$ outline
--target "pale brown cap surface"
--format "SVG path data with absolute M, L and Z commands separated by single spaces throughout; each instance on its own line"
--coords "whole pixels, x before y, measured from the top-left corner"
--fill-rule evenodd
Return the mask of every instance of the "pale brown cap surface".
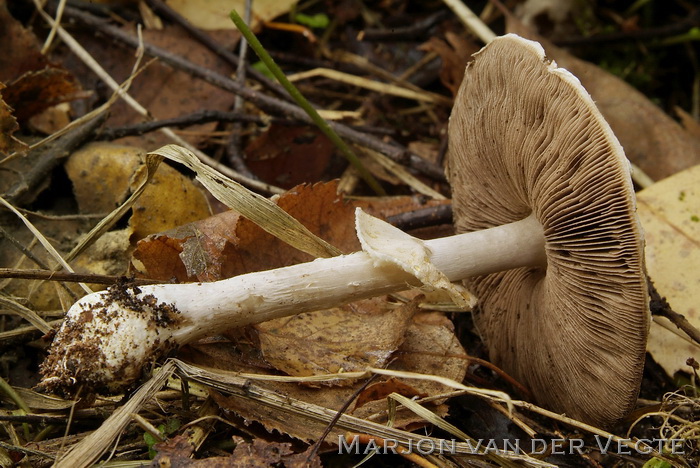
M 470 232 L 522 220 L 532 213 L 543 225 L 546 241 L 547 268 L 525 268 L 474 278 L 465 283 L 479 298 L 480 308 L 473 318 L 490 352 L 490 359 L 528 387 L 541 405 L 599 426 L 609 426 L 633 409 L 641 382 L 649 318 L 641 229 L 637 220 L 628 164 L 622 149 L 586 91 L 571 74 L 548 62 L 540 45 L 511 34 L 493 41 L 478 53 L 467 68 L 449 124 L 448 177 L 452 185 L 454 216 L 458 232 Z

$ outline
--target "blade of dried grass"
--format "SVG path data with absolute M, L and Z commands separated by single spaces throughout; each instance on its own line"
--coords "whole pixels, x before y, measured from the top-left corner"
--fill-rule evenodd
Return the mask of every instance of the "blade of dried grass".
M 270 200 L 245 188 L 241 185 L 199 161 L 193 153 L 187 149 L 176 145 L 167 145 L 150 153 L 159 155 L 173 161 L 183 164 L 196 173 L 196 178 L 220 201 L 252 221 L 266 231 L 292 246 L 315 257 L 330 257 L 342 254 L 339 250 L 313 234 L 301 223 Z
M 0 306 L 1 306 L 13 312 L 31 324 L 43 333 L 47 333 L 52 329 L 50 325 L 34 311 L 0 294 Z
M 66 270 L 72 273 L 75 272 L 66 261 L 62 257 L 60 254 L 37 228 L 23 215 L 12 205 L 5 200 L 4 198 L 0 197 L 0 203 L 14 213 L 25 225 L 42 245 L 55 261 L 59 264 Z M 83 283 L 78 283 L 89 295 L 92 291 L 88 286 Z
M 332 69 L 324 68 L 316 68 L 287 76 L 287 79 L 293 82 L 319 76 L 354 86 L 389 95 L 426 102 L 451 104 L 451 100 L 443 96 L 425 91 L 416 91 L 392 84 L 380 82 L 366 78 Z
M 479 38 L 486 44 L 492 41 L 497 36 L 483 21 L 460 0 L 442 0 L 457 16 L 460 20 L 473 34 Z
M 369 148 L 365 148 L 364 151 L 369 157 L 381 166 L 396 176 L 396 177 L 419 193 L 426 195 L 436 200 L 444 200 L 447 198 L 418 179 L 418 178 L 414 176 L 403 166 L 397 163 L 386 156 Z
M 244 377 L 240 374 L 218 370 L 207 369 L 195 366 L 176 359 L 172 359 L 167 362 L 174 364 L 183 378 L 194 381 L 210 388 L 264 405 L 286 413 L 290 413 L 323 424 L 327 424 L 337 419 L 335 427 L 341 430 L 355 433 L 368 434 L 385 439 L 395 440 L 398 444 L 408 447 L 415 446 L 420 441 L 430 440 L 436 447 L 443 443 L 442 439 L 428 437 L 397 429 L 344 414 L 338 418 L 336 411 L 322 406 L 295 399 L 261 387 L 251 382 L 255 375 L 248 374 Z M 464 442 L 454 442 L 455 455 L 480 456 L 475 453 L 475 445 Z M 542 462 L 537 461 L 538 466 L 553 466 Z
M 98 460 L 114 443 L 132 418 L 132 413 L 138 413 L 144 404 L 150 400 L 163 386 L 176 369 L 174 362 L 166 362 L 155 375 L 148 380 L 125 404 L 117 409 L 100 427 L 71 448 L 66 454 L 60 457 L 53 468 L 78 468 L 90 466 Z
M 4 332 L 0 332 L 0 342 L 3 341 L 8 340 L 19 337 L 25 334 L 32 333 L 37 331 L 37 327 L 31 325 L 29 326 L 23 326 L 10 330 Z M 62 319 L 48 322 L 46 323 L 52 328 L 58 328 L 63 321 Z
M 402 395 L 395 393 L 391 393 L 388 397 L 398 402 L 413 412 L 433 425 L 440 428 L 445 431 L 462 440 L 466 441 L 476 447 L 479 446 L 478 442 L 456 427 L 426 408 L 412 400 Z M 492 461 L 497 463 L 501 466 L 510 467 L 514 468 L 521 465 L 512 462 L 511 460 L 518 460 L 529 464 L 533 466 L 555 466 L 533 458 L 526 454 L 521 454 L 508 451 L 504 451 L 497 454 L 489 451 L 484 447 L 479 450 L 484 456 Z

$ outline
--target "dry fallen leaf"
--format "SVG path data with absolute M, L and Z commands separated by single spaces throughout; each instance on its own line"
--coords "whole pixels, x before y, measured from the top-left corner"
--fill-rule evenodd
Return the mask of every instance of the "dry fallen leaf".
M 73 184 L 73 190 L 82 213 L 108 213 L 124 201 L 136 187 L 141 179 L 138 174 L 144 170 L 145 152 L 138 148 L 108 143 L 92 143 L 80 149 L 70 156 L 65 165 L 69 177 Z M 134 205 L 129 223 L 132 230 L 132 240 L 138 240 L 152 233 L 159 232 L 206 217 L 211 213 L 205 196 L 191 180 L 165 164 L 162 164 L 144 192 Z
M 6 83 L 15 79 L 27 71 L 40 70 L 48 64 L 48 60 L 40 51 L 41 45 L 37 37 L 10 14 L 5 1 L 1 1 L 0 6 L 0 42 L 3 48 L 3 52 L 0 56 L 0 82 Z
M 648 273 L 660 295 L 665 297 L 674 311 L 685 316 L 696 328 L 700 328 L 700 164 L 657 183 L 638 193 L 638 213 L 644 229 L 646 242 L 646 259 Z M 685 362 L 691 356 L 700 362 L 700 346 L 692 342 L 674 325 L 664 318 L 657 316 L 652 324 L 648 345 L 648 349 L 656 361 L 672 376 L 679 370 L 690 372 L 691 368 Z
M 7 85 L 2 91 L 2 95 L 6 103 L 14 109 L 14 114 L 19 121 L 23 122 L 45 110 L 60 103 L 67 102 L 83 96 L 80 86 L 74 76 L 68 71 L 56 68 L 46 68 L 41 70 L 27 72 Z
M 157 61 L 151 63 L 134 78 L 128 93 L 149 111 L 154 120 L 177 117 L 206 109 L 214 111 L 229 111 L 233 105 L 236 95 Z M 200 43 L 174 25 L 168 25 L 162 30 L 143 30 L 143 42 L 159 47 L 189 60 L 205 69 L 225 75 L 232 74 L 234 68 Z M 132 49 L 120 47 L 106 47 L 102 41 L 95 41 L 92 34 L 76 31 L 75 37 L 112 77 L 121 82 L 130 75 L 134 62 L 134 53 Z M 119 126 L 141 122 L 145 119 L 120 99 L 111 108 L 108 126 Z M 172 142 L 160 132 L 151 132 L 145 135 L 121 138 L 119 142 L 140 147 L 146 150 L 151 150 Z M 189 126 L 180 133 L 184 139 L 195 146 L 211 139 L 210 133 L 218 126 L 216 122 Z M 100 90 L 104 87 L 92 72 L 87 72 L 84 65 L 66 61 L 66 66 L 80 79 L 84 89 Z M 212 32 L 213 39 L 224 48 L 232 48 L 236 38 L 231 31 Z M 122 28 L 131 35 L 136 35 L 134 25 L 126 25 Z
M 454 335 L 451 322 L 445 318 L 437 320 L 437 314 L 428 314 L 431 318 L 426 318 L 420 314 L 409 323 L 405 344 L 394 354 L 396 358 L 387 368 L 405 371 L 422 372 L 447 378 L 460 382 L 464 379 L 468 363 L 466 354 Z M 269 431 L 276 430 L 301 440 L 309 441 L 320 436 L 325 429 L 325 425 L 289 414 L 282 414 L 278 411 L 240 398 L 212 395 L 218 404 L 225 410 L 233 411 L 246 420 L 258 421 Z M 355 417 L 364 418 L 383 424 L 387 422 L 387 411 L 386 390 L 391 389 L 405 395 L 434 396 L 450 390 L 444 386 L 431 381 L 412 379 L 390 379 L 393 383 L 379 385 L 382 380 L 362 392 L 362 400 L 356 405 L 351 405 L 347 413 Z M 222 353 L 222 342 L 217 343 L 189 345 L 187 349 L 187 360 L 196 365 L 248 373 L 272 373 L 269 369 L 257 367 L 249 350 L 236 352 L 233 347 L 228 347 L 228 353 Z M 348 402 L 361 383 L 357 383 L 352 386 L 339 386 L 314 388 L 307 385 L 269 381 L 257 381 L 257 385 L 292 398 L 313 403 L 337 411 Z M 402 408 L 393 420 L 393 428 L 413 428 L 425 424 L 424 419 Z M 447 406 L 440 400 L 424 404 L 430 410 L 443 417 L 447 415 Z M 337 444 L 340 432 L 332 431 L 325 441 Z M 244 350 L 251 344 L 244 340 L 235 347 Z M 415 302 L 404 306 L 411 308 L 417 306 Z M 442 362 L 451 362 L 445 366 Z
M 181 226 L 173 231 L 153 236 L 139 243 L 134 255 L 144 268 L 141 272 L 152 278 L 166 279 L 174 277 L 182 281 L 189 280 L 212 281 L 250 272 L 280 267 L 312 260 L 312 257 L 282 242 L 253 223 L 230 210 L 188 226 Z M 353 207 L 349 205 L 336 193 L 337 182 L 297 187 L 276 198 L 276 203 L 317 235 L 346 252 L 359 251 L 359 243 L 354 236 L 353 225 L 342 221 L 353 218 Z M 168 269 L 179 262 L 183 266 Z
M 196 0 L 167 0 L 166 3 L 195 26 L 204 30 L 235 29 L 233 22 L 229 18 L 229 12 L 233 9 L 237 10 L 242 17 L 245 10 L 245 0 L 210 0 L 203 2 Z M 263 23 L 271 20 L 278 16 L 290 11 L 299 0 L 256 0 L 252 5 L 252 20 L 251 29 L 257 29 Z
M 471 59 L 472 54 L 476 52 L 479 48 L 474 42 L 469 40 L 462 35 L 447 31 L 445 34 L 447 41 L 434 36 L 429 39 L 430 40 L 418 48 L 428 52 L 433 52 L 440 56 L 442 63 L 440 71 L 440 79 L 443 85 L 451 91 L 453 96 L 456 95 L 462 80 L 466 65 Z
M 266 131 L 252 140 L 247 146 L 244 152 L 247 165 L 252 172 L 265 182 L 287 189 L 305 182 L 312 182 L 339 176 L 339 170 L 343 169 L 344 165 L 336 166 L 336 174 L 330 173 L 335 147 L 328 138 L 317 129 L 305 126 L 293 126 L 272 124 Z
M 364 370 L 369 367 L 384 367 L 403 341 L 415 309 L 410 307 L 390 307 L 383 297 L 357 302 L 347 306 L 274 320 L 255 325 L 260 343 L 260 348 L 266 361 L 286 374 L 294 376 L 305 376 Z M 332 384 L 350 385 L 353 381 L 341 380 Z
M 6 104 L 0 94 L 0 154 L 9 154 L 18 151 L 23 151 L 28 149 L 28 145 L 27 145 L 16 138 L 12 135 L 20 128 L 15 117 L 14 117 L 12 108 Z M 0 90 L 4 89 L 4 85 L 0 83 Z

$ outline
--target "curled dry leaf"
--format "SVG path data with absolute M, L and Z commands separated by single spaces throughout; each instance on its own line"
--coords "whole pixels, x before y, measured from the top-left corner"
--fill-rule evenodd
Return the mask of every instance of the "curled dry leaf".
M 409 321 L 404 343 L 394 355 L 394 359 L 387 368 L 436 375 L 461 382 L 466 374 L 467 364 L 466 354 L 454 334 L 451 322 L 446 318 L 438 319 L 439 314 L 419 314 Z M 257 421 L 264 425 L 269 431 L 276 430 L 302 440 L 308 441 L 320 436 L 326 426 L 294 415 L 282 414 L 276 410 L 235 397 L 229 398 L 214 394 L 214 398 L 223 409 L 233 411 L 245 419 Z M 392 390 L 404 395 L 434 396 L 450 390 L 440 384 L 424 380 L 398 380 L 390 379 L 392 383 L 383 384 L 377 383 L 362 392 L 357 404 L 351 404 L 346 414 L 380 423 L 387 423 L 387 391 Z M 259 381 L 255 384 L 299 400 L 310 402 L 334 410 L 339 410 L 348 402 L 362 382 L 356 382 L 353 386 L 313 387 L 291 383 Z M 222 354 L 214 345 L 197 345 L 188 345 L 188 358 L 198 365 L 252 373 L 270 373 L 269 369 L 261 369 L 251 364 L 252 360 L 239 353 Z M 396 428 L 414 427 L 426 423 L 419 417 L 404 409 L 399 411 L 393 423 Z M 440 416 L 447 416 L 447 407 L 441 399 L 424 405 Z M 339 431 L 331 431 L 326 441 L 335 445 L 338 441 Z M 418 302 L 412 302 L 401 307 L 415 310 Z M 449 361 L 447 365 L 437 364 Z M 224 361 L 224 356 L 228 356 L 228 361 Z
M 384 367 L 404 340 L 414 308 L 408 307 L 392 307 L 383 297 L 356 302 L 347 306 L 274 320 L 255 325 L 260 343 L 260 348 L 267 362 L 287 374 L 295 376 L 306 376 L 364 370 L 369 367 Z M 338 380 L 331 383 L 339 385 L 352 385 L 352 380 Z
M 637 194 L 638 213 L 645 232 L 647 271 L 660 295 L 666 298 L 672 309 L 686 318 L 691 324 L 700 330 L 700 250 L 698 246 L 700 242 L 700 166 L 696 166 L 657 183 Z M 652 323 L 648 345 L 648 350 L 654 358 L 671 376 L 679 371 L 692 372 L 686 361 L 691 357 L 700 362 L 700 344 L 693 342 L 680 330 L 664 317 L 656 317 Z
M 446 41 L 436 37 L 431 37 L 429 41 L 419 47 L 422 50 L 435 53 L 441 58 L 442 62 L 439 76 L 442 84 L 450 90 L 453 96 L 456 95 L 464 75 L 464 70 L 467 63 L 471 60 L 472 54 L 478 51 L 479 47 L 475 42 L 467 40 L 463 35 L 448 31 L 445 33 Z

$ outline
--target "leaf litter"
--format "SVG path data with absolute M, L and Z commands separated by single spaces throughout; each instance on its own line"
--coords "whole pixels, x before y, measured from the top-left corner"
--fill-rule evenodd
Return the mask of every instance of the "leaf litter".
M 63 456 L 57 466 L 84 466 L 98 460 L 123 435 L 137 447 L 136 459 L 145 460 L 146 445 L 132 442 L 139 438 L 138 424 L 129 425 L 134 412 L 158 422 L 172 413 L 194 422 L 191 405 L 200 406 L 203 382 L 214 404 L 202 414 L 223 416 L 210 440 L 231 440 L 225 455 L 212 449 L 193 450 L 194 437 L 183 431 L 156 447 L 156 463 L 201 457 L 200 466 L 233 463 L 296 466 L 334 459 L 331 453 L 319 458 L 310 448 L 331 422 L 331 416 L 356 396 L 326 440 L 337 443 L 347 430 L 402 440 L 412 436 L 408 429 L 447 426 L 393 393 L 419 399 L 437 416 L 445 417 L 473 437 L 479 436 L 479 422 L 458 418 L 464 410 L 450 387 L 436 381 L 401 378 L 400 370 L 461 381 L 465 378 L 509 390 L 469 354 L 483 355 L 467 314 L 454 321 L 441 313 L 425 311 L 427 299 L 413 292 L 256 325 L 240 330 L 221 330 L 221 335 L 187 346 L 177 355 L 189 362 L 170 361 L 122 405 L 108 399 L 87 396 L 74 410 L 73 435 L 25 444 L 32 452 L 1 449 L 0 457 L 48 465 L 55 455 Z M 390 198 L 339 197 L 337 182 L 303 185 L 342 176 L 343 187 L 359 187 L 332 149 L 314 129 L 288 122 L 246 126 L 246 161 L 256 177 L 291 190 L 270 203 L 259 202 L 269 212 L 285 212 L 300 223 L 282 236 L 295 245 L 299 234 L 317 246 L 304 253 L 266 232 L 264 215 L 255 223 L 230 210 L 210 216 L 200 188 L 173 169 L 161 164 L 147 190 L 141 162 L 108 145 L 104 152 L 118 151 L 105 161 L 68 159 L 22 205 L 37 227 L 65 255 L 74 249 L 78 238 L 91 230 L 96 233 L 92 250 L 70 263 L 82 270 L 118 275 L 127 273 L 154 280 L 207 281 L 307 261 L 322 252 L 358 250 L 351 214 L 357 205 L 380 217 L 442 204 L 446 186 L 431 176 L 397 166 L 382 175 L 377 164 L 367 164 L 398 196 Z M 430 156 L 430 162 L 440 164 L 448 106 L 444 102 L 458 85 L 469 51 L 480 46 L 452 17 L 418 31 L 415 41 L 391 40 L 392 20 L 405 24 L 416 12 L 400 1 L 400 10 L 390 13 L 382 6 L 357 8 L 344 3 L 327 10 L 333 21 L 318 29 L 320 45 L 269 30 L 268 39 L 294 42 L 296 57 L 282 59 L 291 72 L 305 72 L 303 81 L 315 84 L 308 96 L 353 117 L 352 125 L 386 133 L 384 140 Z M 549 55 L 578 75 L 603 111 L 633 161 L 656 181 L 677 172 L 679 176 L 640 193 L 640 214 L 647 234 L 649 274 L 661 294 L 696 327 L 692 300 L 694 211 L 693 172 L 678 172 L 698 163 L 698 135 L 684 129 L 641 94 L 605 72 L 545 43 Z M 61 102 L 70 102 L 67 118 L 82 114 L 107 97 L 98 82 L 59 45 L 46 57 L 39 52 L 39 39 L 11 15 L 3 1 L 0 12 L 9 32 L 0 38 L 8 51 L 1 77 L 8 99 L 0 104 L 0 152 L 15 159 L 0 187 L 8 191 L 33 164 L 21 157 L 30 147 L 22 141 L 31 127 L 25 120 Z M 234 95 L 154 62 L 139 76 L 130 92 L 151 111 L 150 118 L 178 117 L 197 109 L 228 110 Z M 690 396 L 662 397 L 663 389 L 676 389 L 666 377 L 645 381 L 644 399 L 661 402 L 661 411 L 641 408 L 638 422 L 617 431 L 638 436 L 684 434 L 689 438 L 687 460 L 697 456 L 691 437 L 695 400 Z M 4 306 L 42 325 L 60 314 L 78 295 L 44 282 L 48 299 L 38 299 L 37 284 L 13 279 L 1 283 L 15 297 Z M 0 255 L 4 266 L 24 269 L 38 262 L 46 269 L 54 268 L 49 257 L 26 260 L 37 249 L 16 218 L 3 216 Z M 383 74 L 366 66 L 360 73 L 347 62 L 329 63 L 328 47 L 341 49 L 340 42 L 327 42 L 341 36 L 350 54 L 378 62 L 395 87 L 446 98 L 427 106 L 382 93 Z M 230 68 L 168 24 L 164 30 L 145 30 L 145 39 L 225 74 Z M 696 377 L 696 366 L 686 359 L 698 350 L 691 338 L 655 345 L 652 331 L 651 355 L 679 379 Z M 71 30 L 111 75 L 121 81 L 130 73 L 131 51 L 120 47 L 104 48 L 91 31 Z M 551 420 L 521 410 L 495 416 L 482 409 L 477 420 L 513 421 L 532 434 L 559 435 Z M 208 124 L 180 133 L 189 142 L 225 157 L 223 125 Z M 366 377 L 317 381 L 318 374 L 340 375 L 386 366 L 396 373 L 359 390 Z M 129 138 L 139 156 L 170 141 L 151 133 Z M 73 403 L 59 399 L 50 405 L 22 390 L 19 397 L 32 401 L 32 409 L 47 416 Z M 309 73 L 313 69 L 336 70 L 344 77 L 355 74 L 357 84 L 370 83 L 359 105 L 351 85 L 335 80 L 336 74 Z M 361 18 L 368 33 L 378 30 L 388 33 L 388 42 L 363 41 L 350 27 Z M 120 104 L 112 110 L 109 127 L 142 122 Z M 175 371 L 192 382 L 189 400 L 184 380 L 178 390 L 162 390 L 162 382 Z M 238 390 L 216 384 L 229 378 L 208 369 L 240 375 L 258 375 L 262 380 L 240 380 Z M 102 407 L 113 414 L 104 424 L 90 424 L 83 415 Z M 31 373 L 16 365 L 9 374 L 14 384 L 32 385 Z M 694 114 L 682 114 L 685 128 L 694 129 L 698 110 L 680 104 Z M 206 28 L 215 22 L 179 9 L 190 21 Z M 302 410 L 292 416 L 281 413 L 285 396 Z M 595 463 L 613 460 L 591 450 L 579 458 Z M 23 442 L 13 423 L 6 423 L 12 443 L 19 449 Z M 238 37 L 232 31 L 214 33 L 230 47 Z M 482 457 L 479 461 L 509 467 L 509 460 Z M 639 422 L 664 420 L 656 433 Z M 114 209 L 111 219 L 95 230 L 95 221 Z M 11 352 L 7 359 L 26 359 L 27 352 Z M 637 457 L 650 463 L 667 463 L 658 457 Z M 529 34 L 511 16 L 509 26 Z M 67 206 L 60 182 L 72 193 Z M 223 209 L 215 199 L 208 200 L 217 212 Z M 494 9 L 486 9 L 483 18 L 494 18 Z M 128 457 L 129 444 L 116 451 Z M 294 382 L 262 379 L 294 377 Z M 595 435 L 606 433 L 575 425 Z M 394 415 L 395 401 L 405 402 Z M 27 252 L 9 246 L 29 245 Z M 35 84 L 22 85 L 22 75 Z M 283 13 L 291 4 L 277 4 Z M 31 344 L 45 348 L 45 339 Z M 432 85 L 423 89 L 410 81 Z M 311 444 L 300 449 L 298 439 Z M 425 195 L 404 196 L 412 190 Z M 39 98 L 25 97 L 37 90 Z M 137 10 L 126 10 L 127 19 Z

